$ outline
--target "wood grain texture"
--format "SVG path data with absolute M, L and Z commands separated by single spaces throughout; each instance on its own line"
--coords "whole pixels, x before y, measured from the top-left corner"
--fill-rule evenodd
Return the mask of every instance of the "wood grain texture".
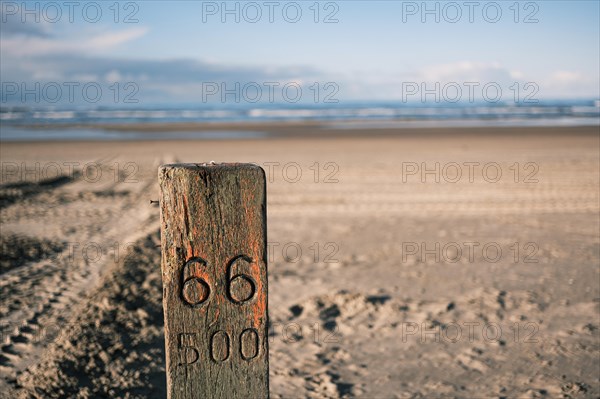
M 162 166 L 159 170 L 161 221 L 163 300 L 165 327 L 167 386 L 169 398 L 268 398 L 268 375 L 266 211 L 266 181 L 264 171 L 258 166 L 250 164 L 176 164 Z

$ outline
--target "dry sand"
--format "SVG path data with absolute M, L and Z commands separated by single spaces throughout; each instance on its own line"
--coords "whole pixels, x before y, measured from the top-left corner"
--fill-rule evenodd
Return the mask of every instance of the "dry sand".
M 213 161 L 257 162 L 268 173 L 268 233 L 272 254 L 269 266 L 270 361 L 271 397 L 339 397 L 396 398 L 443 397 L 478 398 L 548 397 L 597 398 L 600 394 L 600 232 L 599 209 L 600 154 L 598 128 L 386 131 L 386 137 L 366 138 L 356 131 L 334 138 L 257 140 L 65 143 L 2 143 L 0 150 L 3 174 L 0 195 L 2 257 L 0 261 L 2 344 L 0 355 L 1 391 L 4 397 L 163 397 L 165 388 L 158 208 L 148 202 L 158 198 L 156 169 L 161 163 Z M 441 171 L 424 176 L 402 174 L 402 166 L 435 169 L 437 162 Z M 70 174 L 67 162 L 78 162 L 77 173 Z M 456 163 L 462 168 L 462 177 L 456 181 Z M 31 172 L 13 178 L 26 168 Z M 63 176 L 55 176 L 59 164 Z

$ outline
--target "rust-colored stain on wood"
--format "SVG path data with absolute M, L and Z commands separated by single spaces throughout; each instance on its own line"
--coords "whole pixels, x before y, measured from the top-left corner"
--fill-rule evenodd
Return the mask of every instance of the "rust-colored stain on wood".
M 266 238 L 266 181 L 264 171 L 258 166 L 250 164 L 177 164 L 162 166 L 159 170 L 161 217 L 162 271 L 168 394 L 170 398 L 251 398 L 268 397 L 267 275 Z

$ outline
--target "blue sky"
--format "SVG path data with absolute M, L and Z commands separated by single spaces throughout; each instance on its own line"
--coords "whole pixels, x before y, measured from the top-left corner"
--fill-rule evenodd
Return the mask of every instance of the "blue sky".
M 177 1 L 119 2 L 117 17 L 113 1 L 98 2 L 103 15 L 95 20 L 95 7 L 82 2 L 74 9 L 70 23 L 66 3 L 56 2 L 63 16 L 55 23 L 56 9 L 37 2 L 27 2 L 26 8 L 40 12 L 39 23 L 32 14 L 23 15 L 23 2 L 3 2 L 0 46 L 2 82 L 32 82 L 97 81 L 107 85 L 113 82 L 137 82 L 141 99 L 156 102 L 198 102 L 203 82 L 296 82 L 304 87 L 314 82 L 336 82 L 341 100 L 400 99 L 406 82 L 424 83 L 432 88 L 435 83 L 461 82 L 497 82 L 505 91 L 516 82 L 521 86 L 533 81 L 539 89 L 537 98 L 598 98 L 600 61 L 600 10 L 598 1 L 525 1 L 471 2 L 468 7 L 465 1 L 450 2 L 356 1 L 319 2 L 309 1 L 264 3 L 227 2 L 228 9 L 238 8 L 239 23 L 233 14 L 221 15 L 223 2 Z M 263 14 L 254 24 L 248 21 L 256 16 L 256 9 Z M 323 23 L 327 15 L 338 22 Z M 423 5 L 434 12 L 423 15 Z M 124 23 L 128 15 L 138 22 Z M 268 21 L 271 9 L 274 22 Z M 82 13 L 85 6 L 88 18 Z

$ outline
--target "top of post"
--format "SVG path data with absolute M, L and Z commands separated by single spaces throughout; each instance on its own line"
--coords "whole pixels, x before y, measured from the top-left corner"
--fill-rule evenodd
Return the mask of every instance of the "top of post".
M 259 165 L 252 163 L 217 163 L 213 161 L 208 162 L 200 163 L 183 163 L 169 164 L 161 165 L 159 169 L 192 169 L 190 170 L 205 168 L 239 168 L 262 169 Z
M 211 162 L 197 163 L 185 163 L 167 164 L 159 166 L 159 176 L 167 174 L 171 171 L 189 171 L 191 172 L 196 171 L 209 172 L 213 170 L 221 172 L 232 172 L 245 170 L 250 172 L 250 170 L 259 172 L 263 177 L 266 176 L 265 171 L 259 165 L 252 163 L 216 163 L 212 160 Z

